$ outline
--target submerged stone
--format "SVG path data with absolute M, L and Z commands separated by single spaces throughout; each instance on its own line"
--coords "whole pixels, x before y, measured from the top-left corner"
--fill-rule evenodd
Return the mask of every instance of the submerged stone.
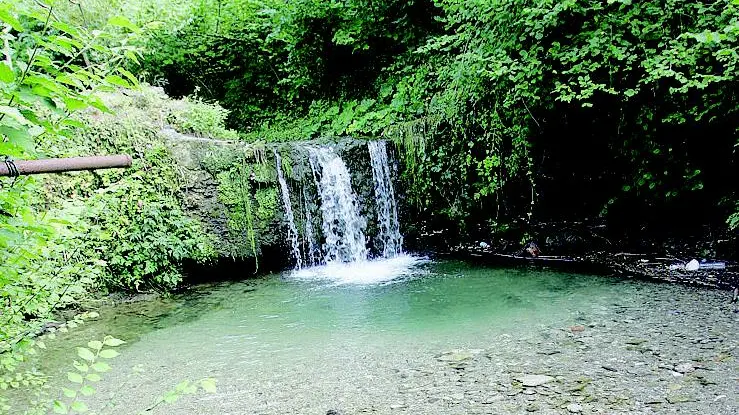
M 555 380 L 555 378 L 551 376 L 545 375 L 540 375 L 529 374 L 521 376 L 517 379 L 521 382 L 523 386 L 528 387 L 535 387 L 540 386 Z
M 579 413 L 582 411 L 582 407 L 581 405 L 576 403 L 572 403 L 572 404 L 567 405 L 566 409 L 571 413 Z

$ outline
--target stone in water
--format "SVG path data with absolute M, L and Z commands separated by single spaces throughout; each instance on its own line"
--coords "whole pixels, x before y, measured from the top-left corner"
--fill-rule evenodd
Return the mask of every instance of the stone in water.
M 528 387 L 535 387 L 540 386 L 555 380 L 553 377 L 545 375 L 528 375 L 524 375 L 517 379 L 525 386 Z

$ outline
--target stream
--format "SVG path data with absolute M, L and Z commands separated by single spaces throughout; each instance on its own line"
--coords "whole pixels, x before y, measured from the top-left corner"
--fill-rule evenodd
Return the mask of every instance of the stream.
M 503 270 L 401 255 L 390 259 L 289 271 L 257 279 L 198 286 L 186 293 L 166 298 L 123 304 L 100 311 L 100 317 L 57 337 L 37 362 L 52 379 L 64 379 L 75 356 L 75 347 L 109 334 L 127 341 L 87 404 L 97 413 L 139 413 L 182 380 L 217 379 L 217 393 L 199 392 L 145 412 L 155 414 L 494 414 L 626 413 L 735 414 L 739 411 L 739 326 L 726 292 L 682 286 L 524 268 Z

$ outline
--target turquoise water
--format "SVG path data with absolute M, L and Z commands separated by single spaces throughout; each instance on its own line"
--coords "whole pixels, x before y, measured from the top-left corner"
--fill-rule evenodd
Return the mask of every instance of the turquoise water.
M 367 278 L 348 275 L 352 269 L 338 270 L 336 275 L 283 273 L 252 280 L 200 286 L 183 295 L 103 309 L 100 318 L 57 338 L 38 363 L 46 373 L 63 378 L 75 353 L 75 347 L 109 334 L 127 341 L 121 356 L 110 362 L 115 367 L 97 387 L 99 392 L 90 400 L 92 407 L 105 405 L 117 412 L 136 413 L 181 380 L 211 377 L 218 380 L 218 394 L 187 397 L 168 409 L 156 408 L 152 413 L 324 413 L 336 403 L 358 407 L 384 401 L 387 388 L 397 389 L 395 375 L 406 367 L 421 367 L 444 351 L 466 348 L 508 348 L 513 355 L 546 332 L 596 322 L 623 309 L 623 305 L 642 304 L 657 296 L 683 296 L 682 288 L 607 278 L 528 269 L 492 269 L 448 261 L 434 262 L 413 259 L 381 279 L 377 269 Z

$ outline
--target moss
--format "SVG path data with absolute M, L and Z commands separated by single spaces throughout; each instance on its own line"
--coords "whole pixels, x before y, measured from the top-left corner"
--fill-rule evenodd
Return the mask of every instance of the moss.
M 255 163 L 251 165 L 253 173 L 253 178 L 256 182 L 261 183 L 275 183 L 277 180 L 277 174 L 276 169 L 272 165 L 260 163 Z
M 278 197 L 277 190 L 274 186 L 269 188 L 262 188 L 257 190 L 255 196 L 257 203 L 257 209 L 256 216 L 259 222 L 264 226 L 266 226 L 274 220 L 278 209 Z

